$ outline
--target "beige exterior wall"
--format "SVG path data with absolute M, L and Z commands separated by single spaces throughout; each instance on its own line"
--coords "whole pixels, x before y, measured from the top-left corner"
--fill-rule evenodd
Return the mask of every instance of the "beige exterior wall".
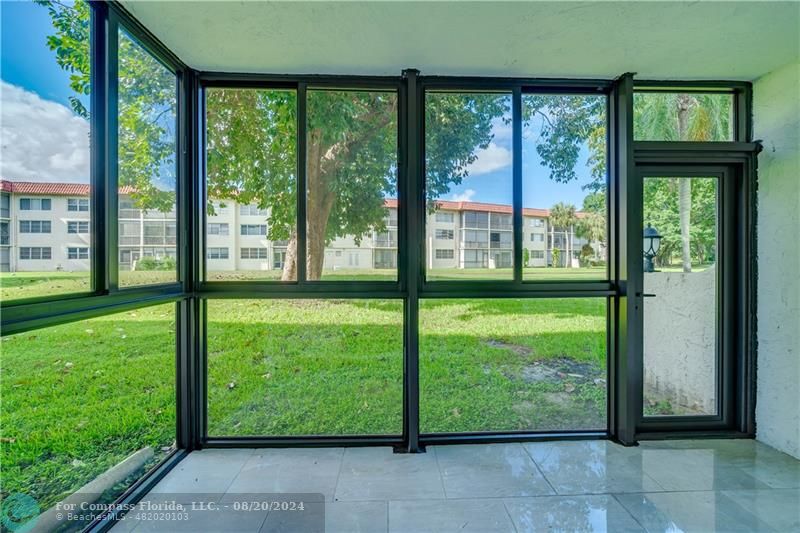
M 68 196 L 45 196 L 4 193 L 9 195 L 10 206 L 8 219 L 0 217 L 0 222 L 9 224 L 9 245 L 0 245 L 0 263 L 7 257 L 7 269 L 13 271 L 87 271 L 90 267 L 89 259 L 69 259 L 69 248 L 89 248 L 90 234 L 67 234 L 68 221 L 89 221 L 89 211 L 67 211 Z M 253 234 L 242 234 L 242 225 L 270 227 L 268 213 L 229 201 L 213 203 L 215 212 L 207 217 L 207 271 L 262 271 L 282 268 L 282 254 L 285 250 L 286 242 L 272 242 L 258 230 Z M 491 234 L 503 233 L 506 240 L 511 233 L 504 228 L 491 227 L 504 216 L 490 214 L 487 228 L 465 228 L 466 211 L 442 210 L 427 215 L 426 230 L 426 266 L 430 269 L 453 269 L 473 265 L 477 254 L 488 268 L 501 267 L 511 253 L 511 244 L 492 242 Z M 135 268 L 135 261 L 146 256 L 175 256 L 175 213 L 146 212 L 136 209 L 124 208 L 126 197 L 122 196 L 120 214 L 120 269 Z M 387 232 L 364 235 L 359 245 L 352 236 L 335 239 L 325 250 L 324 270 L 370 269 L 378 267 L 396 268 L 397 237 L 398 233 L 396 208 L 391 208 L 387 223 Z M 554 236 L 546 218 L 525 216 L 523 222 L 523 246 L 530 252 L 526 267 L 544 267 L 549 264 Z M 51 232 L 47 234 L 19 233 L 19 220 L 45 220 L 51 222 Z M 20 198 L 50 198 L 52 208 L 48 211 L 20 211 Z M 50 247 L 51 259 L 20 259 L 20 247 Z M 482 232 L 481 239 L 486 239 L 486 246 L 476 247 L 475 240 L 469 245 L 466 230 Z M 163 236 L 149 234 L 148 229 L 159 232 L 159 226 L 163 226 Z M 576 251 L 584 242 L 573 236 Z

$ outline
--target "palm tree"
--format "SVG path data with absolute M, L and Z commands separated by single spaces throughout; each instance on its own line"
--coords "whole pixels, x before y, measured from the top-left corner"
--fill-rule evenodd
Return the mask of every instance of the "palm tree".
M 572 228 L 575 224 L 577 220 L 575 205 L 559 202 L 553 206 L 550 212 L 550 221 L 554 228 L 558 228 L 565 232 L 566 237 L 565 248 L 566 257 L 565 260 L 566 267 L 571 267 L 571 240 Z
M 646 97 L 635 99 L 634 120 L 637 139 L 677 141 L 698 141 L 727 140 L 732 138 L 731 100 L 727 95 L 691 93 L 647 93 Z M 678 183 L 678 205 L 680 225 L 682 266 L 684 272 L 691 272 L 691 247 L 690 236 L 691 218 L 691 178 L 679 178 Z
M 590 243 L 594 242 L 604 244 L 606 236 L 606 218 L 602 213 L 596 212 L 584 212 L 584 214 L 577 224 L 577 235 L 587 239 Z

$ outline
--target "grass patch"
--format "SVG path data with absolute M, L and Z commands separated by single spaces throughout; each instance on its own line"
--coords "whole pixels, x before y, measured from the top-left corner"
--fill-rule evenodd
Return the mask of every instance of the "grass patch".
M 2 495 L 20 491 L 34 496 L 43 510 L 142 447 L 151 446 L 157 452 L 173 444 L 175 425 L 174 307 L 170 304 L 15 335 L 2 339 L 1 380 L 3 426 L 0 432 L 0 459 L 3 469 Z M 402 427 L 403 348 L 402 301 L 393 300 L 213 300 L 208 302 L 208 435 L 305 435 L 400 434 Z M 422 300 L 420 315 L 420 403 L 422 432 L 589 429 L 604 429 L 606 405 L 605 368 L 606 303 L 604 298 L 560 299 Z
M 43 511 L 145 445 L 153 447 L 158 461 L 165 453 L 162 448 L 172 446 L 175 438 L 175 316 L 173 303 L 6 337 L 2 339 L 0 390 L 2 394 L 2 426 L 0 430 L 0 461 L 2 465 L 2 496 L 19 491 L 35 498 Z
M 208 302 L 209 385 L 209 434 L 216 436 L 235 435 L 396 434 L 401 430 L 402 366 L 402 306 L 399 301 L 220 300 Z M 420 318 L 420 367 L 422 431 L 433 432 L 548 429 L 601 429 L 605 427 L 605 342 L 606 312 L 604 299 L 580 299 L 504 300 L 423 300 Z M 532 368 L 539 366 L 547 369 L 547 379 L 530 379 Z

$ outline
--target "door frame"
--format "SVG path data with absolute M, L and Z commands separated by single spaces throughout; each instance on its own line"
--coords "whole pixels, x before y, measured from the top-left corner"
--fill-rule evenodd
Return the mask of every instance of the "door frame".
M 626 258 L 628 271 L 627 292 L 630 302 L 628 321 L 629 360 L 627 381 L 636 401 L 630 415 L 636 439 L 707 435 L 732 436 L 754 436 L 755 380 L 755 253 L 755 220 L 756 156 L 761 147 L 754 143 L 689 143 L 635 142 L 634 147 L 635 171 L 629 175 L 629 195 L 627 199 L 627 242 L 636 244 Z M 718 220 L 720 228 L 717 281 L 718 330 L 717 357 L 718 411 L 716 415 L 643 417 L 643 267 L 641 253 L 641 233 L 643 225 L 642 185 L 644 177 L 674 177 L 718 177 L 720 209 Z

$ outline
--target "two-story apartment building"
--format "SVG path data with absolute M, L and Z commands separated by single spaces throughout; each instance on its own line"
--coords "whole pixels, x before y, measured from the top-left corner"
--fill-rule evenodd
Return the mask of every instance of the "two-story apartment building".
M 0 187 L 0 271 L 77 271 L 89 269 L 90 225 L 89 186 L 84 184 L 23 182 L 1 180 Z M 426 266 L 430 269 L 465 268 L 511 268 L 513 261 L 513 232 L 512 209 L 509 205 L 469 202 L 440 201 L 426 216 Z M 206 262 L 208 271 L 261 270 L 281 269 L 285 260 L 287 242 L 269 240 L 269 211 L 258 206 L 212 200 L 214 208 L 206 223 Z M 119 202 L 119 264 L 121 269 L 136 269 L 137 262 L 144 257 L 162 258 L 176 255 L 177 234 L 175 213 L 139 209 L 128 195 L 129 191 L 121 190 Z M 337 238 L 325 249 L 324 266 L 325 270 L 397 268 L 398 228 L 397 200 L 387 199 L 386 231 L 364 236 L 358 244 L 352 236 Z M 554 249 L 559 249 L 559 266 L 564 266 L 567 260 L 566 249 L 570 238 L 573 265 L 587 241 L 569 232 L 557 230 L 549 222 L 549 210 L 526 207 L 523 211 L 523 245 L 527 252 L 527 267 L 543 267 L 552 265 Z M 599 259 L 606 253 L 600 243 L 591 243 Z

